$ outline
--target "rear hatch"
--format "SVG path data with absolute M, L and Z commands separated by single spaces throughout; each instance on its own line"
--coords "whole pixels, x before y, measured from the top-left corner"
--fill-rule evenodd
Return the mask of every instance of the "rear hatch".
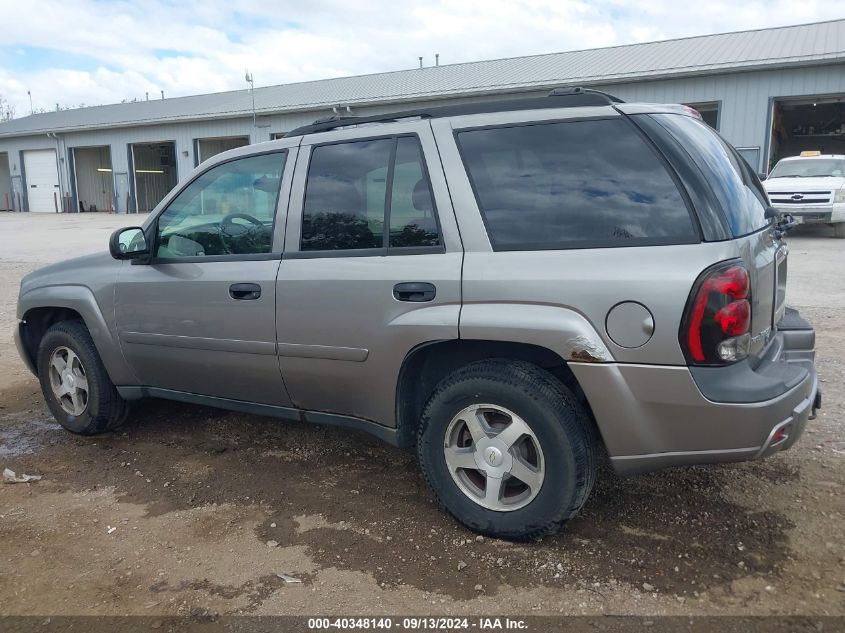
M 697 118 L 682 114 L 649 114 L 663 127 L 687 153 L 697 167 L 715 206 L 721 210 L 720 217 L 724 224 L 716 233 L 720 239 L 732 239 L 736 241 L 743 262 L 749 274 L 751 311 L 751 338 L 750 357 L 759 357 L 765 349 L 778 321 L 782 318 L 785 308 L 786 262 L 787 249 L 776 236 L 772 222 L 764 216 L 769 203 L 765 190 L 756 174 L 738 153 L 711 128 Z

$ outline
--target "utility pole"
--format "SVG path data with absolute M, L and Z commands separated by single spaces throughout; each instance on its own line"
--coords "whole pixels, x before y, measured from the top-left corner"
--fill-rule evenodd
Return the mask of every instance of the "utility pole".
M 255 105 L 254 86 L 254 75 L 247 70 L 245 72 L 245 81 L 250 84 L 251 88 L 250 89 L 252 100 L 252 106 L 253 126 L 255 132 L 257 128 Z

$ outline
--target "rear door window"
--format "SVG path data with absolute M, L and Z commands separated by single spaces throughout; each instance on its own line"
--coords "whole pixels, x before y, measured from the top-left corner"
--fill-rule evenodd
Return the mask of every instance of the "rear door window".
M 768 204 L 764 190 L 757 177 L 734 149 L 711 128 L 699 120 L 688 116 L 676 114 L 656 114 L 651 116 L 668 130 L 688 152 L 711 186 L 728 221 L 732 235 L 738 237 L 757 231 L 769 225 L 769 221 L 765 217 L 765 209 Z
M 392 138 L 377 140 L 334 144 L 314 148 L 309 168 L 302 227 L 301 250 L 337 250 L 382 248 L 383 242 L 383 223 L 387 176 L 393 144 Z
M 458 131 L 457 140 L 494 250 L 551 249 L 686 243 L 699 242 L 699 235 L 684 198 L 662 160 L 642 136 L 625 120 L 618 118 L 547 123 Z
M 388 138 L 354 141 L 317 146 L 313 150 L 307 178 L 300 247 L 301 251 L 365 250 L 380 249 L 401 252 L 402 248 L 439 247 L 440 234 L 432 195 L 419 141 L 414 135 Z
M 439 232 L 433 199 L 422 158 L 421 148 L 415 137 L 399 137 L 397 145 L 394 170 L 391 184 L 392 188 L 389 216 L 389 244 L 390 248 L 403 247 L 439 246 Z

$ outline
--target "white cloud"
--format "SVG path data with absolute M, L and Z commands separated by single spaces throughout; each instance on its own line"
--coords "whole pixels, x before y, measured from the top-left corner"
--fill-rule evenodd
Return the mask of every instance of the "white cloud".
M 27 89 L 31 89 L 35 108 L 52 109 L 57 102 L 68 105 L 110 103 L 165 91 L 168 97 L 244 88 L 243 69 L 253 71 L 257 86 L 416 67 L 418 54 L 431 64 L 436 51 L 446 63 L 579 49 L 735 30 L 792 24 L 841 17 L 841 3 L 806 0 L 751 1 L 739 4 L 725 0 L 697 3 L 639 0 L 635 5 L 627 0 L 428 0 L 421 2 L 375 0 L 365 3 L 331 0 L 268 3 L 264 0 L 184 2 L 174 3 L 163 0 L 100 2 L 94 0 L 25 2 L 0 0 L 4 26 L 0 50 L 9 53 L 0 67 L 0 93 L 14 104 L 20 116 L 29 112 Z M 44 64 L 32 63 L 32 49 L 52 51 Z

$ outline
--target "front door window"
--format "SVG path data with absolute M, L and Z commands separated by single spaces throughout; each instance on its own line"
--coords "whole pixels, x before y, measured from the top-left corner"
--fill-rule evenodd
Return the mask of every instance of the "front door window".
M 158 219 L 156 254 L 158 258 L 175 258 L 269 253 L 271 248 L 273 225 L 286 152 L 277 152 L 232 160 L 216 166 L 200 175 L 176 197 Z

